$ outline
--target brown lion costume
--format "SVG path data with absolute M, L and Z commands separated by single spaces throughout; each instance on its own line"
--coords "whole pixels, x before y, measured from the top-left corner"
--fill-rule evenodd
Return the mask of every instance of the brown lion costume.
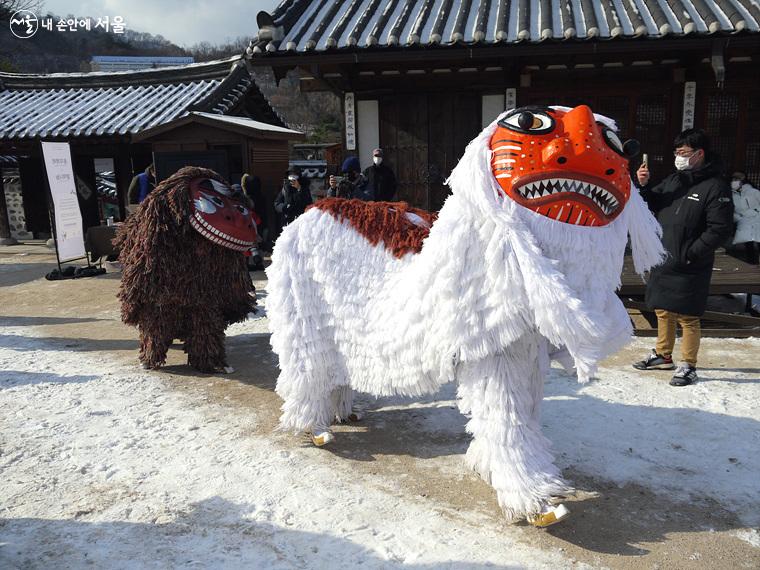
M 209 372 L 227 368 L 224 330 L 232 323 L 242 321 L 255 308 L 255 291 L 248 273 L 245 252 L 256 243 L 257 237 L 249 202 L 241 193 L 232 191 L 227 183 L 214 171 L 196 167 L 185 167 L 159 185 L 120 229 L 116 241 L 123 270 L 119 294 L 123 322 L 138 327 L 140 332 L 140 360 L 144 367 L 154 369 L 165 363 L 167 350 L 175 338 L 183 341 L 189 365 L 200 371 Z

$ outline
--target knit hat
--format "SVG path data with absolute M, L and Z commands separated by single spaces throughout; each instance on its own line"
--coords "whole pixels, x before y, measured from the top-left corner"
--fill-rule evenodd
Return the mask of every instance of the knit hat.
M 341 172 L 347 172 L 351 171 L 360 172 L 361 168 L 359 160 L 356 156 L 348 156 L 344 161 L 341 167 Z

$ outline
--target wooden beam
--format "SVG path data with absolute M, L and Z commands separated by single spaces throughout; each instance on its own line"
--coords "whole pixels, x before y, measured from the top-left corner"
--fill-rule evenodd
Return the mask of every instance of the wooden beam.
M 715 311 L 705 311 L 701 318 L 707 320 L 719 322 L 723 322 L 740 325 L 746 325 L 757 328 L 760 333 L 760 317 L 741 314 L 728 313 Z M 644 302 L 638 301 L 631 299 L 622 299 L 623 305 L 627 308 L 636 309 L 642 311 L 651 311 Z
M 704 338 L 753 338 L 760 337 L 760 329 L 719 329 L 701 328 L 701 336 Z M 653 329 L 636 329 L 634 332 L 634 336 L 641 337 L 657 337 L 657 331 Z

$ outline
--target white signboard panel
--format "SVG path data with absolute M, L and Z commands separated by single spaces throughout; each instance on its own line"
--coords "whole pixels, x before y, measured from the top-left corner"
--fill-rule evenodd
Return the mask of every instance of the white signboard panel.
M 356 128 L 355 105 L 355 98 L 353 92 L 347 92 L 345 95 L 345 121 L 346 143 L 346 150 L 356 150 Z
M 694 124 L 696 93 L 696 82 L 685 82 L 684 87 L 683 113 L 682 118 L 682 130 L 693 128 Z
M 510 110 L 516 108 L 517 104 L 517 99 L 516 88 L 507 88 L 505 94 L 505 110 Z
M 54 206 L 55 228 L 55 237 L 60 262 L 86 257 L 81 214 L 78 202 L 70 150 L 68 143 L 49 142 L 42 142 L 42 153 Z

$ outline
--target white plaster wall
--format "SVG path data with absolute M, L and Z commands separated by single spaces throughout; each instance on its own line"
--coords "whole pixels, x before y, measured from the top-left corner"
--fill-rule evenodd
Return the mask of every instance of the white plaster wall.
M 376 148 L 380 147 L 379 136 L 379 104 L 377 100 L 359 100 L 357 104 L 358 140 L 358 154 L 361 164 L 362 170 L 366 168 L 372 164 L 372 151 Z
M 482 95 L 482 127 L 485 128 L 505 110 L 505 96 L 502 94 L 496 94 L 492 95 Z

